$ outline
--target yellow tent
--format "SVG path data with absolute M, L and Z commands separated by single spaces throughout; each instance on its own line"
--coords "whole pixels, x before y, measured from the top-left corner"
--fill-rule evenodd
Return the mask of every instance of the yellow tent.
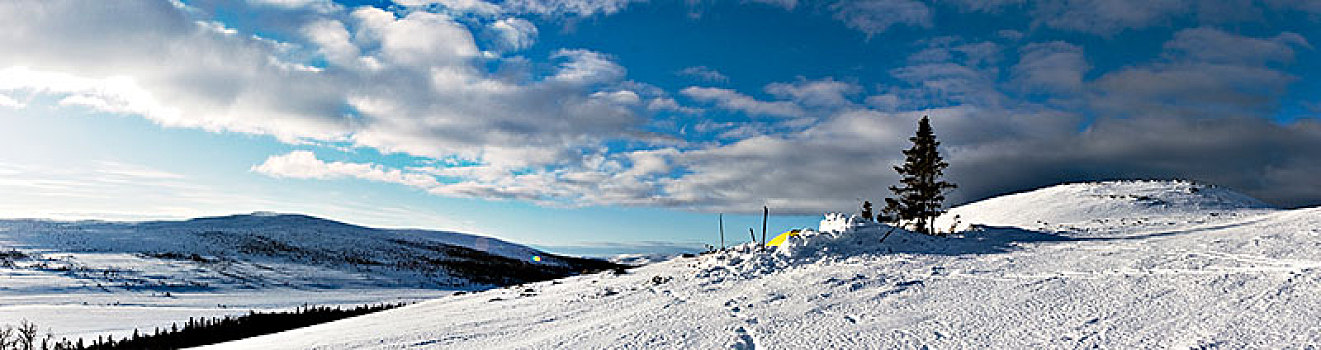
M 801 229 L 792 229 L 781 234 L 777 236 L 765 244 L 768 246 L 779 246 L 783 244 L 790 236 L 797 236 L 801 233 Z

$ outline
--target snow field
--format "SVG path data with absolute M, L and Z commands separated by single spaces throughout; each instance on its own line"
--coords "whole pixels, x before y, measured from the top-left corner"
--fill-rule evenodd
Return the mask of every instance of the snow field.
M 1190 191 L 1187 182 L 1127 182 L 1063 186 L 973 204 L 952 211 L 983 228 L 947 238 L 930 237 L 896 229 L 884 243 L 878 242 L 889 226 L 862 223 L 844 215 L 829 215 L 819 229 L 791 239 L 785 246 L 763 250 L 744 244 L 719 253 L 670 260 L 633 269 L 626 274 L 601 273 L 443 298 L 385 312 L 210 347 L 292 349 L 404 348 L 527 349 L 681 348 L 788 349 L 815 348 L 1170 348 L 1175 347 L 1304 348 L 1321 346 L 1321 208 L 1274 210 L 1223 189 Z M 1020 215 L 1030 208 L 1054 208 L 1033 214 L 1045 220 Z

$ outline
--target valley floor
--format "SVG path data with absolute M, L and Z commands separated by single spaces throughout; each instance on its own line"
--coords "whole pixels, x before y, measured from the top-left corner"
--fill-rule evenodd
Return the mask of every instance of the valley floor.
M 169 329 L 174 323 L 182 327 L 190 318 L 215 317 L 246 314 L 250 311 L 287 311 L 303 305 L 340 306 L 349 307 L 366 304 L 413 302 L 449 295 L 452 291 L 428 289 L 408 289 L 388 288 L 304 290 L 283 288 L 247 290 L 226 290 L 206 292 L 172 292 L 168 297 L 162 292 L 141 291 L 87 292 L 36 294 L 0 294 L 0 325 L 15 325 L 24 319 L 37 324 L 43 333 L 50 331 L 56 337 L 94 339 L 99 336 L 114 336 L 118 338 L 130 336 L 136 328 L 145 334 L 152 332 L 154 328 Z

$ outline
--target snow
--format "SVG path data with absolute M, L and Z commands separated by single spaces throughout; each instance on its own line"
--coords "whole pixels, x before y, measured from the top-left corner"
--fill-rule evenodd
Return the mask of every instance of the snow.
M 608 258 L 607 260 L 614 263 L 632 266 L 647 265 L 672 259 L 682 255 L 682 254 L 659 253 L 651 254 L 643 254 L 635 253 L 633 254 L 619 254 Z
M 1189 348 L 1306 348 L 1321 345 L 1321 208 L 1277 210 L 1229 190 L 1184 182 L 1116 182 L 1064 185 L 970 204 L 953 210 L 945 222 L 956 215 L 977 227 L 949 237 L 926 236 L 840 215 L 828 215 L 817 230 L 808 230 L 779 247 L 763 248 L 748 244 L 711 254 L 671 259 L 619 273 L 608 272 L 444 297 L 398 309 L 280 333 L 216 345 L 209 348 L 318 349 L 381 348 L 731 348 L 735 349 L 864 348 Z
M 24 318 L 61 337 L 131 334 L 134 327 L 148 330 L 197 317 L 243 314 L 251 310 L 286 310 L 302 305 L 347 305 L 418 300 L 497 286 L 491 279 L 509 271 L 487 271 L 488 275 L 475 276 L 470 265 L 457 264 L 468 269 L 451 270 L 448 262 L 467 262 L 500 258 L 548 267 L 567 268 L 570 263 L 554 255 L 497 239 L 453 232 L 373 229 L 303 215 L 259 213 L 176 221 L 139 222 L 0 220 L 0 325 L 16 324 Z
M 1271 209 L 1269 205 L 1248 196 L 1224 188 L 1185 181 L 1112 181 L 1108 182 L 1080 183 L 1054 186 L 1026 192 L 998 197 L 954 208 L 936 222 L 937 229 L 946 230 L 954 224 L 958 215 L 959 229 L 965 229 L 971 224 L 1046 229 L 1059 224 L 1079 224 L 1091 221 L 1112 220 L 1140 220 L 1145 218 L 1203 216 L 1218 213 L 1242 214 Z

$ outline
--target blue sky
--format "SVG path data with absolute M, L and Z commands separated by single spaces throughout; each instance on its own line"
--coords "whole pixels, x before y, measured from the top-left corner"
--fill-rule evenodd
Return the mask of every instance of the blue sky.
M 953 204 L 1065 182 L 1139 178 L 1187 178 L 1230 187 L 1284 207 L 1321 205 L 1321 90 L 1316 42 L 1321 35 L 1321 3 L 1302 0 L 1223 1 L 833 0 L 828 1 L 430 0 L 335 2 L 324 0 L 252 0 L 244 1 L 10 1 L 0 9 L 0 217 L 136 219 L 179 218 L 257 211 L 299 212 L 373 226 L 430 228 L 481 233 L 567 252 L 666 251 L 715 242 L 715 213 L 726 213 L 731 240 L 758 223 L 761 205 L 772 207 L 771 231 L 814 226 L 823 212 L 854 211 L 861 199 L 880 200 L 917 118 L 930 115 L 951 165 L 947 175 L 962 186 L 949 195 Z

